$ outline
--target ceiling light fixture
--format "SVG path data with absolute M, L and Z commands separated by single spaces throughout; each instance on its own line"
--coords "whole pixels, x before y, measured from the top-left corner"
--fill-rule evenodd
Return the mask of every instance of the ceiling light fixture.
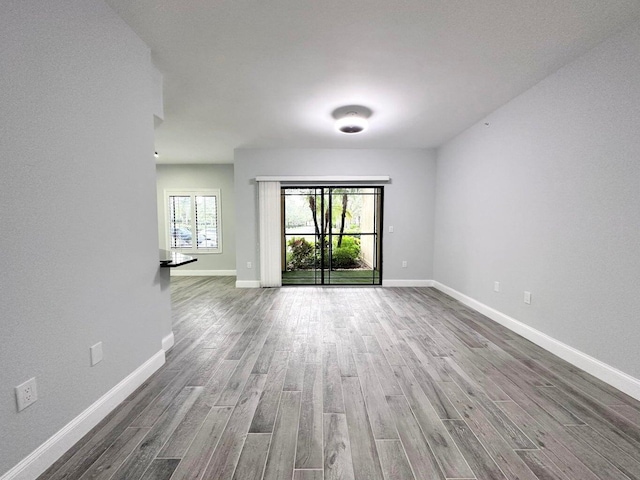
M 354 134 L 364 132 L 368 127 L 368 122 L 367 118 L 355 110 L 351 110 L 336 120 L 335 125 L 337 130 L 342 133 L 349 134 Z

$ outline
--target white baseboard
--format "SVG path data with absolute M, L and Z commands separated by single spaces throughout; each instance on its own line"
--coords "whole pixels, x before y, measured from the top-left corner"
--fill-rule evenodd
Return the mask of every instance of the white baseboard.
M 421 280 L 413 279 L 415 280 L 387 279 L 383 279 L 382 284 L 383 287 L 434 287 L 434 280 Z
M 171 276 L 236 276 L 236 270 L 200 270 L 176 268 L 170 268 Z
M 539 346 L 634 398 L 640 401 L 640 379 L 631 376 L 554 338 L 490 307 L 447 286 L 435 281 L 433 286 L 464 304 L 538 345 Z
M 165 354 L 162 349 L 144 363 L 55 434 L 46 441 L 14 467 L 3 475 L 0 480 L 32 480 L 38 477 L 95 426 L 142 384 L 157 370 L 165 363 Z
M 175 340 L 173 331 L 172 331 L 162 339 L 162 348 L 164 352 L 168 351 L 173 347 Z
M 260 288 L 262 283 L 258 280 L 254 280 L 252 281 L 236 281 L 236 288 Z

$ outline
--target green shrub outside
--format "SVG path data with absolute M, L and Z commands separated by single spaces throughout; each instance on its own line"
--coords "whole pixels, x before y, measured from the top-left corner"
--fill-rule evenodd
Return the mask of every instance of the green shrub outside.
M 307 269 L 315 267 L 316 262 L 316 258 L 320 259 L 320 252 L 316 252 L 316 244 L 312 242 L 308 242 L 305 238 L 292 238 L 288 243 L 289 248 L 287 254 L 287 268 L 290 270 Z M 359 266 L 359 260 L 361 249 L 360 240 L 354 237 L 345 235 L 342 239 L 341 246 L 337 247 L 338 238 L 334 236 L 332 250 L 332 267 L 341 269 L 356 268 Z M 325 257 L 326 267 L 328 266 L 328 255 Z
M 290 269 L 308 269 L 313 267 L 315 258 L 314 254 L 315 248 L 314 243 L 309 242 L 304 238 L 295 238 L 295 237 L 288 241 L 288 245 L 290 250 L 287 254 L 287 267 Z

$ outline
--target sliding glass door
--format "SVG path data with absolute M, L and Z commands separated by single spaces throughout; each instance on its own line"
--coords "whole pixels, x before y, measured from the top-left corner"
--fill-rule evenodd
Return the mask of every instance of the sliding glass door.
M 322 186 L 318 187 L 282 187 L 282 259 L 282 285 L 380 285 L 382 280 L 381 261 L 382 245 L 381 233 L 383 202 L 383 187 Z

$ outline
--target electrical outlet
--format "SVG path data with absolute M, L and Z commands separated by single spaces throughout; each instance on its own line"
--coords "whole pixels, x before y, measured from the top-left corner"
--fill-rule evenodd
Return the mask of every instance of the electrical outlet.
M 524 303 L 527 304 L 531 304 L 531 292 L 525 291 L 524 294 Z
M 402 261 L 402 268 L 407 268 L 407 261 L 405 260 L 406 261 Z
M 248 262 L 246 263 L 247 269 L 251 269 L 252 267 L 252 262 Z
M 98 343 L 90 347 L 90 356 L 91 366 L 95 366 L 97 363 L 101 362 L 103 358 L 102 343 L 103 342 L 98 342 Z
M 18 411 L 21 411 L 37 401 L 38 397 L 37 392 L 36 380 L 35 377 L 28 380 L 19 386 L 15 387 L 17 406 Z
M 388 231 L 390 232 L 388 233 L 392 233 L 394 232 L 394 228 L 393 226 L 389 226 Z
M 495 292 L 499 292 L 500 290 L 500 282 L 496 281 L 494 283 L 494 290 Z

